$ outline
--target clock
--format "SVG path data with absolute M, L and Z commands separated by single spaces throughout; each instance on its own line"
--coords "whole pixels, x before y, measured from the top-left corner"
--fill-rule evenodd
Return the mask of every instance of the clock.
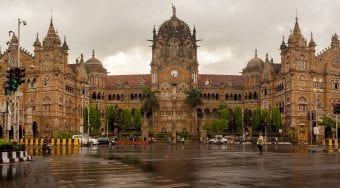
M 176 70 L 172 70 L 170 74 L 172 77 L 177 77 L 178 75 L 178 71 Z

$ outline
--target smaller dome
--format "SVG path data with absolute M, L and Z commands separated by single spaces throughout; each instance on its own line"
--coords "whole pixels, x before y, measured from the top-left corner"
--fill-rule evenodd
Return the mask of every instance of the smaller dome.
M 98 71 L 102 72 L 102 71 L 106 72 L 106 68 L 105 70 L 101 62 L 96 58 L 94 54 L 94 49 L 93 51 L 92 58 L 88 59 L 85 63 L 86 68 L 89 70 L 94 71 Z
M 93 49 L 92 58 L 88 59 L 85 63 L 87 65 L 100 65 L 102 68 L 102 64 L 95 56 L 94 51 Z
M 257 57 L 257 50 L 255 50 L 255 57 L 250 60 L 247 64 L 246 68 L 262 68 L 264 64 L 264 61 L 261 59 Z

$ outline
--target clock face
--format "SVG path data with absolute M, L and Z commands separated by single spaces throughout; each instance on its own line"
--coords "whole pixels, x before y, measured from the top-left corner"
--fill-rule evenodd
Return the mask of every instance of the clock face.
M 176 70 L 172 70 L 171 73 L 170 73 L 172 77 L 177 77 L 178 75 L 178 71 Z

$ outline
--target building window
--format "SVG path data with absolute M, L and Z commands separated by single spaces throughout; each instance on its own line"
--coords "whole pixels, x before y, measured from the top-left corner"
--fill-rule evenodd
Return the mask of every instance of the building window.
M 300 71 L 306 70 L 307 66 L 307 62 L 304 56 L 302 55 L 301 55 L 298 60 L 298 70 L 302 70 Z
M 298 110 L 301 111 L 305 112 L 307 109 L 307 101 L 305 97 L 300 97 L 298 100 Z
M 315 89 L 323 89 L 323 83 L 322 79 L 315 79 L 314 77 L 313 81 L 313 85 Z
M 299 80 L 299 88 L 301 89 L 305 89 L 306 85 L 305 75 L 304 77 L 304 75 L 300 75 Z

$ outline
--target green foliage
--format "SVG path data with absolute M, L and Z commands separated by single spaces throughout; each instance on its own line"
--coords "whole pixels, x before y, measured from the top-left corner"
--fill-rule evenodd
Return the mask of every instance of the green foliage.
M 326 116 L 325 115 L 322 119 L 322 123 L 325 127 L 329 127 L 334 128 L 336 127 L 336 122 L 332 119 Z
M 142 121 L 141 114 L 140 110 L 135 110 L 133 116 L 132 126 L 135 128 L 136 128 L 137 131 L 141 131 L 141 127 Z
M 131 111 L 128 109 L 124 109 L 122 112 L 122 121 L 121 128 L 125 131 L 129 128 L 131 127 Z
M 13 143 L 9 141 L 4 139 L 0 139 L 0 151 L 12 151 L 14 147 L 14 144 Z
M 187 96 L 185 100 L 185 102 L 189 105 L 194 109 L 195 109 L 195 107 L 200 105 L 202 104 L 201 93 L 199 90 L 195 89 L 191 89 L 191 90 L 186 92 Z
M 281 114 L 279 110 L 279 108 L 275 107 L 273 109 L 272 107 L 271 117 L 272 117 L 271 121 L 271 125 L 270 130 L 273 131 L 277 131 L 281 128 L 282 122 L 281 118 Z
M 187 132 L 181 132 L 177 134 L 177 138 L 178 140 L 182 138 L 185 138 L 183 139 L 187 140 L 193 136 L 189 133 Z
M 251 118 L 252 128 L 252 129 L 256 131 L 260 131 L 262 130 L 261 121 L 261 109 L 258 107 L 257 107 L 253 110 Z
M 111 104 L 107 106 L 106 109 L 106 121 L 108 125 L 108 129 L 112 131 L 113 130 L 114 122 L 114 114 L 115 110 L 113 106 L 113 104 L 112 106 Z
M 4 139 L 0 139 L 0 152 L 6 152 L 19 151 L 23 151 L 25 150 L 25 146 L 24 144 L 12 142 Z
M 58 138 L 62 138 L 60 139 L 67 138 L 73 138 L 71 137 L 75 134 L 73 133 L 59 133 L 58 136 Z
M 101 125 L 100 122 L 100 113 L 98 109 L 97 110 L 97 106 L 93 105 L 90 105 L 89 110 L 90 114 L 89 112 L 90 122 L 90 126 L 92 131 L 97 132 L 99 131 Z
M 219 109 L 219 117 L 220 119 L 224 119 L 229 120 L 230 118 L 230 113 L 228 107 L 225 105 L 221 105 Z
M 240 106 L 235 106 L 234 108 L 234 112 L 233 116 L 234 114 L 235 130 L 237 132 L 242 132 L 242 110 Z
M 228 128 L 228 120 L 224 119 L 214 119 L 216 120 L 211 120 L 205 123 L 203 127 L 203 129 L 207 130 L 208 135 L 212 136 L 217 135 L 218 135 L 222 134 L 226 132 Z
M 145 113 L 150 113 L 152 114 L 159 109 L 159 102 L 156 96 L 155 92 L 151 91 L 151 89 L 149 88 L 145 88 L 143 91 L 143 95 L 145 95 L 145 96 L 143 104 L 143 109 Z

